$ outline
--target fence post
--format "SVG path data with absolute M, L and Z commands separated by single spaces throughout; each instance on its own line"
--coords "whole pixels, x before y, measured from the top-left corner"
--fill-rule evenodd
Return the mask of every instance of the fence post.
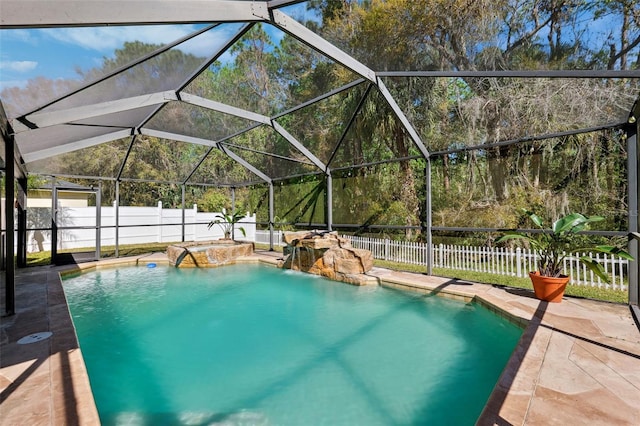
M 387 261 L 389 260 L 389 253 L 390 243 L 389 239 L 385 239 L 384 254 L 384 260 Z
M 197 204 L 194 203 L 192 209 L 192 218 L 191 222 L 194 224 L 189 228 L 191 228 L 192 238 L 191 236 L 191 241 L 196 241 L 197 233 L 197 217 L 198 215 Z
M 521 254 L 521 249 L 522 248 L 518 247 L 516 249 L 516 271 L 517 277 L 522 277 L 522 273 Z
M 158 201 L 157 216 L 158 231 L 157 232 L 157 242 L 160 243 L 162 242 L 162 201 Z

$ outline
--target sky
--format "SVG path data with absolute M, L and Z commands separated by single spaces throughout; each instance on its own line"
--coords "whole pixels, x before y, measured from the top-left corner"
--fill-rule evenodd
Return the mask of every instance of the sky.
M 51 79 L 77 78 L 76 67 L 86 70 L 101 65 L 104 57 L 112 57 L 115 49 L 121 48 L 126 41 L 139 41 L 147 43 L 162 44 L 170 43 L 203 27 L 203 25 L 152 25 L 148 26 L 124 26 L 85 28 L 15 29 L 7 30 L 0 30 L 0 91 L 8 87 L 24 87 L 29 79 L 41 76 Z M 204 57 L 210 56 L 212 49 L 229 39 L 241 26 L 232 23 L 219 26 L 221 30 L 214 30 L 181 48 L 184 52 Z M 303 3 L 281 9 L 292 17 L 312 18 Z M 283 33 L 269 29 L 276 44 L 282 38 Z
M 163 26 L 113 27 L 40 29 L 32 30 L 0 30 L 0 90 L 13 86 L 23 87 L 29 79 L 39 76 L 44 76 L 50 79 L 64 79 L 77 77 L 76 67 L 86 70 L 100 65 L 104 57 L 111 57 L 116 49 L 121 48 L 126 41 L 141 41 L 147 43 L 166 44 L 196 31 L 203 27 L 194 25 L 169 25 Z M 210 55 L 213 49 L 231 37 L 240 26 L 237 24 L 229 24 L 224 28 L 199 36 L 197 40 L 186 44 L 183 50 L 196 55 L 205 57 Z
M 136 40 L 148 43 L 162 44 L 169 43 L 199 29 L 203 25 L 154 25 L 131 27 L 122 26 L 108 27 L 84 28 L 22 29 L 0 30 L 0 91 L 8 87 L 24 87 L 29 79 L 41 76 L 51 79 L 68 79 L 77 77 L 76 67 L 85 70 L 101 65 L 104 57 L 111 57 L 115 49 L 121 48 L 125 41 L 132 41 Z M 210 32 L 187 44 L 182 48 L 185 52 L 205 57 L 210 55 L 215 48 L 228 39 L 238 30 L 240 24 L 223 24 L 220 29 Z M 602 43 L 602 39 L 616 30 L 617 25 L 609 18 L 589 23 L 588 36 L 599 38 L 598 43 Z M 319 19 L 306 10 L 305 4 L 296 4 L 281 10 L 295 18 L 302 19 Z M 282 35 L 279 31 L 266 29 L 278 43 Z M 230 60 L 229 55 L 222 60 Z

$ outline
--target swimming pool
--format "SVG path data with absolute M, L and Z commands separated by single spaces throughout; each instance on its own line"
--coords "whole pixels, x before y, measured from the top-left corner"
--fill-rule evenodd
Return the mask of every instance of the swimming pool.
M 355 287 L 304 274 L 258 265 L 235 265 L 213 269 L 179 269 L 166 267 L 102 269 L 63 280 L 102 424 L 237 424 L 304 425 L 474 424 L 523 330 L 477 305 L 379 287 Z

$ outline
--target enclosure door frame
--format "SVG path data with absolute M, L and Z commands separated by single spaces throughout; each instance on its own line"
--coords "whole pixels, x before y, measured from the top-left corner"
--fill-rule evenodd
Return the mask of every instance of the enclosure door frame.
M 52 193 L 52 206 L 51 225 L 52 229 L 51 236 L 51 257 L 52 263 L 58 264 L 70 263 L 71 257 L 75 263 L 79 262 L 100 260 L 101 256 L 101 249 L 100 245 L 101 241 L 101 185 L 97 188 L 80 189 L 57 186 L 54 181 Z M 58 226 L 59 219 L 58 215 L 61 208 L 58 204 L 59 196 L 58 191 L 94 194 L 95 198 L 95 221 L 93 225 L 85 226 Z M 64 256 L 58 252 L 58 231 L 73 230 L 76 229 L 95 229 L 95 252 L 79 251 L 65 251 Z M 93 257 L 89 253 L 94 253 Z

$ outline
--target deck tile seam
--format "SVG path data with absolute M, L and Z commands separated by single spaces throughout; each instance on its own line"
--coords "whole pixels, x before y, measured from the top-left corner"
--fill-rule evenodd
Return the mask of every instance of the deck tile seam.
M 605 339 L 611 339 L 616 341 L 619 340 L 631 343 L 638 343 L 638 340 L 634 341 L 631 341 L 619 336 L 612 335 L 604 330 L 599 324 L 597 320 L 589 319 L 590 323 L 592 324 L 594 328 L 598 330 L 601 336 Z M 625 322 L 629 319 L 620 315 L 616 317 L 618 317 L 621 322 Z
M 627 383 L 640 392 L 640 388 L 632 382 L 627 379 L 624 375 L 620 374 L 617 370 L 612 368 L 607 362 L 600 357 L 593 351 L 589 348 L 594 344 L 587 342 L 583 342 L 578 339 L 574 339 L 573 346 L 578 346 L 582 349 L 586 351 L 590 355 L 601 363 L 611 374 L 616 376 L 620 378 Z M 592 374 L 584 369 L 583 367 L 572 358 L 573 352 L 573 348 L 568 358 L 571 363 L 590 377 L 594 380 L 605 389 L 609 390 L 608 387 Z
M 540 326 L 555 332 L 560 333 L 573 338 L 579 340 L 592 344 L 605 347 L 615 352 L 635 358 L 640 359 L 640 352 L 634 352 L 629 349 L 625 349 L 614 346 L 614 343 L 619 342 L 624 342 L 636 347 L 640 343 L 634 340 L 630 340 L 620 337 L 613 337 L 605 335 L 597 336 L 586 336 L 578 334 L 566 327 L 556 326 L 551 322 L 541 321 Z
M 53 340 L 57 337 L 54 335 L 47 339 L 48 352 L 47 357 L 48 381 L 49 383 L 48 390 L 50 394 L 48 400 L 49 410 L 48 408 L 50 422 L 55 418 L 54 397 L 51 393 L 54 388 L 54 367 L 51 361 L 53 349 Z M 50 312 L 50 285 L 49 276 L 47 273 L 44 284 L 45 288 L 46 305 L 47 325 L 48 331 L 52 331 L 51 317 Z
M 535 379 L 533 383 L 533 387 L 532 391 L 531 396 L 528 401 L 523 420 L 523 424 L 527 424 L 528 420 L 535 397 L 540 386 L 541 377 L 544 369 L 544 365 L 550 352 L 549 348 L 550 348 L 551 343 L 555 330 L 550 329 L 551 333 L 549 333 L 547 339 L 545 347 L 538 371 Z M 537 323 L 532 326 L 539 327 L 543 325 L 541 319 L 539 322 L 532 318 L 532 322 Z M 538 334 L 536 330 L 532 339 Z M 526 352 L 524 355 L 526 356 Z

